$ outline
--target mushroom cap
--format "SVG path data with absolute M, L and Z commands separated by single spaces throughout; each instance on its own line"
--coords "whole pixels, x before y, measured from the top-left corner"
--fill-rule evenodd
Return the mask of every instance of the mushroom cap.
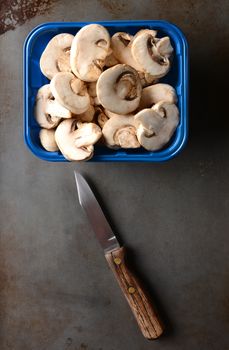
M 161 101 L 154 106 L 150 109 L 144 109 L 135 115 L 135 120 L 137 127 L 137 137 L 140 144 L 146 149 L 150 151 L 155 151 L 161 149 L 171 138 L 179 122 L 179 112 L 177 107 L 175 104 L 163 101 Z
M 133 68 L 127 65 L 123 64 L 119 64 L 115 66 L 108 69 L 101 74 L 99 78 L 96 86 L 97 94 L 99 101 L 103 107 L 109 110 L 118 114 L 127 114 L 135 110 L 138 106 L 140 101 L 142 88 L 140 80 L 137 71 Z
M 57 128 L 55 134 L 55 139 L 58 146 L 60 150 L 66 159 L 72 161 L 88 160 L 89 159 L 93 156 L 94 147 L 92 144 L 88 146 L 77 147 L 76 144 L 76 138 L 78 134 L 77 131 L 77 120 L 72 118 L 73 119 L 66 119 L 61 122 Z
M 118 115 L 109 119 L 105 124 L 102 130 L 103 135 L 106 143 L 108 147 L 112 148 L 116 148 L 120 147 L 125 148 L 136 148 L 140 147 L 140 145 L 137 139 L 136 134 L 136 124 L 133 116 L 118 116 Z
M 54 105 L 53 97 L 53 96 L 50 89 L 50 84 L 46 84 L 39 89 L 37 93 L 36 100 L 34 108 L 34 114 L 35 118 L 39 125 L 43 128 L 50 129 L 54 128 L 60 123 L 61 119 L 61 115 L 62 115 L 68 112 L 67 110 L 64 111 L 59 109 L 60 115 L 55 115 L 57 114 L 57 110 L 56 105 Z
M 144 33 L 146 33 L 152 35 L 154 37 L 156 37 L 157 33 L 157 32 L 156 30 L 148 29 L 142 29 L 138 31 L 134 36 L 134 38 L 135 38 L 140 35 Z
M 89 24 L 80 29 L 74 38 L 72 43 L 70 56 L 70 60 L 71 68 L 75 75 L 82 80 L 88 82 L 92 82 L 97 80 L 101 73 L 103 67 L 105 63 L 106 56 L 108 55 L 110 44 L 110 37 L 108 31 L 102 25 L 96 24 Z
M 169 71 L 170 67 L 170 62 L 167 55 L 163 55 L 164 52 L 161 47 L 160 44 L 161 39 L 156 38 L 147 32 L 142 32 L 144 33 L 138 35 L 133 41 L 131 48 L 132 54 L 134 58 L 141 67 L 143 72 L 148 73 L 155 78 L 159 78 L 165 75 Z M 167 41 L 163 43 L 167 45 Z
M 40 142 L 44 149 L 50 152 L 55 152 L 59 150 L 59 149 L 55 140 L 55 130 L 53 129 L 41 129 L 39 133 Z
M 70 61 L 70 50 L 71 46 L 74 36 L 70 34 L 66 33 L 62 33 L 57 35 L 50 40 L 42 54 L 40 60 L 40 68 L 42 72 L 47 78 L 51 80 L 55 74 L 61 71 L 66 71 L 71 72 Z
M 58 102 L 73 113 L 78 114 L 84 113 L 89 107 L 90 103 L 90 98 L 85 87 L 84 83 L 77 78 L 71 73 L 67 72 L 60 72 L 55 75 L 50 84 L 51 92 Z
M 172 103 L 176 103 L 177 101 L 177 97 L 175 89 L 170 85 L 168 84 L 158 83 L 153 85 L 146 87 L 142 90 L 141 100 L 140 101 L 139 108 L 142 109 L 151 107 L 152 105 L 157 103 L 161 101 L 166 101 Z
M 132 42 L 134 37 L 131 35 L 127 33 L 123 32 L 117 32 L 112 36 L 111 41 L 111 45 L 113 52 L 114 57 L 121 63 L 126 64 L 132 67 L 138 71 L 142 71 L 142 67 L 137 63 L 132 54 L 131 49 Z

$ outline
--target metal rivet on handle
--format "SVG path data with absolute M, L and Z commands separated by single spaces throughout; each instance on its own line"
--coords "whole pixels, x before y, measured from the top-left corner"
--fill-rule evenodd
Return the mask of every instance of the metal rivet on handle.
M 129 293 L 131 294 L 135 293 L 136 289 L 133 287 L 129 287 L 128 290 Z
M 120 258 L 114 258 L 114 262 L 116 265 L 120 265 L 122 261 L 121 260 Z

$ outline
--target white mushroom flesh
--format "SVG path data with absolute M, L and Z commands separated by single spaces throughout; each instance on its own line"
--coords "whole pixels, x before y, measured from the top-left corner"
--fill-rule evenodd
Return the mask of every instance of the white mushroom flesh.
M 159 78 L 163 76 L 168 72 L 170 68 L 170 64 L 168 52 L 165 56 L 164 53 L 163 48 L 168 46 L 167 40 L 160 44 L 161 39 L 156 38 L 147 32 L 143 32 L 143 33 L 137 36 L 133 41 L 131 48 L 133 57 L 138 63 L 142 68 L 145 73 L 147 73 L 156 78 Z
M 55 130 L 53 129 L 41 129 L 39 133 L 39 136 L 41 144 L 45 150 L 46 150 L 49 152 L 55 152 L 59 150 L 59 149 L 55 140 Z
M 118 114 L 127 114 L 133 111 L 138 107 L 140 100 L 142 88 L 140 80 L 138 74 L 135 69 L 127 65 L 119 64 L 104 71 L 99 78 L 96 86 L 97 90 L 97 96 L 99 101 L 103 107 L 109 109 L 109 110 Z
M 75 132 L 75 144 L 77 148 L 91 146 L 89 145 L 94 145 L 100 138 L 102 135 L 102 133 L 100 127 L 94 123 L 84 123 L 78 122 L 77 125 L 78 129 Z
M 77 130 L 77 120 L 75 119 L 67 119 L 63 121 L 62 121 L 57 128 L 55 134 L 55 139 L 58 146 L 60 150 L 66 159 L 70 161 L 74 161 L 87 160 L 91 158 L 93 156 L 94 148 L 93 144 L 91 144 L 87 146 L 77 147 L 76 144 L 76 139 L 78 135 Z
M 106 56 L 108 55 L 110 44 L 110 37 L 108 31 L 102 26 L 98 24 L 92 24 L 82 27 L 74 38 L 72 43 L 70 56 L 70 60 L 71 68 L 74 74 L 79 78 L 87 82 L 92 82 L 97 80 L 102 72 L 105 62 Z
M 137 127 L 137 137 L 140 144 L 146 149 L 150 151 L 156 151 L 160 149 L 169 142 L 179 122 L 179 113 L 178 109 L 175 104 L 170 103 L 162 101 L 158 103 L 150 109 L 144 109 L 135 115 L 135 120 Z
M 53 117 L 66 118 L 70 118 L 72 117 L 72 113 L 66 108 L 59 103 L 58 104 L 57 100 L 48 100 L 47 102 L 46 109 L 46 113 L 47 113 Z
M 141 98 L 139 106 L 140 109 L 148 108 L 157 103 L 161 101 L 164 101 L 172 103 L 176 103 L 177 101 L 177 97 L 175 89 L 170 85 L 168 84 L 159 83 L 143 88 Z
M 59 124 L 61 120 L 61 116 L 60 115 L 56 115 L 57 110 L 55 110 L 55 113 L 51 115 L 50 113 L 50 106 L 56 101 L 53 101 L 53 96 L 50 89 L 50 84 L 46 84 L 39 89 L 37 93 L 35 105 L 34 110 L 34 114 L 35 118 L 39 125 L 43 128 L 50 129 L 54 128 Z M 52 108 L 51 112 L 53 112 Z
M 55 74 L 61 71 L 69 72 L 71 71 L 70 62 L 70 50 L 74 36 L 70 34 L 66 33 L 62 33 L 57 35 L 50 40 L 42 54 L 40 60 L 40 68 L 42 72 L 47 78 L 51 80 Z
M 137 139 L 136 134 L 136 124 L 134 118 L 135 117 L 119 116 L 115 116 L 111 118 L 105 123 L 105 124 L 102 130 L 103 135 L 106 143 L 108 147 L 112 148 L 116 148 L 120 147 L 125 148 L 136 148 L 140 147 L 140 145 Z
M 67 72 L 61 72 L 57 73 L 51 81 L 50 86 L 53 95 L 58 102 L 75 114 L 80 114 L 85 112 L 89 108 L 90 102 L 90 98 L 88 94 L 84 83 L 77 78 L 71 73 Z

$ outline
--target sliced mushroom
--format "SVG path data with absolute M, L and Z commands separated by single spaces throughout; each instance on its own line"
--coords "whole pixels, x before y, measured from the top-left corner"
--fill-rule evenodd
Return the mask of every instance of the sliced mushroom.
M 100 138 L 102 135 L 102 133 L 100 127 L 94 123 L 84 123 L 78 122 L 77 125 L 78 128 L 75 133 L 75 144 L 77 148 L 91 146 L 89 145 L 94 145 Z
M 112 36 L 111 41 L 111 45 L 113 52 L 113 54 L 117 60 L 121 63 L 126 64 L 132 67 L 138 71 L 142 71 L 142 67 L 137 63 L 132 54 L 131 50 L 131 46 L 133 38 L 133 36 L 127 33 L 123 32 L 117 32 Z
M 71 72 L 70 61 L 70 50 L 71 46 L 74 36 L 70 34 L 66 33 L 62 33 L 57 35 L 50 40 L 42 54 L 40 60 L 40 68 L 42 72 L 47 78 L 51 80 L 55 74 L 61 71 L 67 72 Z
M 85 112 L 81 114 L 75 115 L 76 119 L 82 122 L 91 122 L 93 120 L 95 112 L 95 109 L 93 105 L 90 105 L 86 112 Z
M 102 130 L 103 135 L 106 143 L 108 147 L 112 148 L 116 148 L 120 147 L 125 148 L 136 148 L 140 147 L 140 145 L 137 139 L 136 134 L 136 128 L 135 121 L 133 116 L 129 117 L 125 116 L 115 116 L 111 118 L 105 123 L 105 124 Z
M 86 160 L 90 159 L 93 155 L 94 148 L 93 144 L 86 146 L 80 146 L 82 147 L 77 146 L 79 141 L 79 132 L 77 126 L 77 119 L 66 119 L 60 123 L 56 130 L 55 135 L 55 139 L 58 146 L 65 158 L 71 161 L 75 161 Z M 88 134 L 86 137 L 86 142 L 88 145 Z M 94 141 L 94 135 L 91 140 Z M 80 131 L 81 135 L 82 137 L 82 131 Z M 82 145 L 82 139 L 81 142 Z
M 49 151 L 50 152 L 55 152 L 59 150 L 59 149 L 55 140 L 55 130 L 51 129 L 41 129 L 39 135 L 40 140 L 41 144 L 45 150 Z
M 72 113 L 66 108 L 59 103 L 58 104 L 57 100 L 48 100 L 47 102 L 46 109 L 46 113 L 47 113 L 53 117 L 58 116 L 56 117 L 63 118 L 70 118 L 72 117 Z
M 119 64 L 115 66 L 108 69 L 102 73 L 98 80 L 96 88 L 97 92 L 97 96 L 99 100 L 103 107 L 108 109 L 113 112 L 120 114 L 127 114 L 135 110 L 138 106 L 140 101 L 141 93 L 142 89 L 140 80 L 138 74 L 135 69 L 127 65 Z
M 140 144 L 146 149 L 150 151 L 155 151 L 161 149 L 171 138 L 179 122 L 179 113 L 178 109 L 175 104 L 170 103 L 163 101 L 158 103 L 150 109 L 144 109 L 135 115 L 135 120 L 137 127 L 137 137 Z
M 152 35 L 146 32 L 139 35 L 134 39 L 131 47 L 131 51 L 134 58 L 141 67 L 144 72 L 147 73 L 156 78 L 159 78 L 165 75 L 169 71 L 170 67 L 169 55 L 168 50 L 168 41 L 164 38 L 160 39 L 156 38 Z
M 84 83 L 77 78 L 71 73 L 67 72 L 60 72 L 55 75 L 50 84 L 51 92 L 58 102 L 75 114 L 80 114 L 85 112 L 89 108 L 90 102 L 90 98 L 88 94 Z
M 157 84 L 146 87 L 142 90 L 141 101 L 140 99 L 139 109 L 142 109 L 151 107 L 152 105 L 157 103 L 161 101 L 164 101 L 172 103 L 176 103 L 177 101 L 177 97 L 175 89 L 170 85 L 168 84 L 159 83 Z
M 108 55 L 110 44 L 110 37 L 108 31 L 102 26 L 98 24 L 91 24 L 83 27 L 79 31 L 74 38 L 72 43 L 70 56 L 70 60 L 71 68 L 74 74 L 83 81 L 90 82 L 96 81 L 102 72 L 105 62 L 106 56 Z
M 43 128 L 49 129 L 54 128 L 60 123 L 62 117 L 63 118 L 67 118 L 71 117 L 71 113 L 68 110 L 61 106 L 59 104 L 57 101 L 55 101 L 50 89 L 50 84 L 46 84 L 39 89 L 37 94 L 36 99 L 34 110 L 34 114 L 35 118 L 39 125 Z

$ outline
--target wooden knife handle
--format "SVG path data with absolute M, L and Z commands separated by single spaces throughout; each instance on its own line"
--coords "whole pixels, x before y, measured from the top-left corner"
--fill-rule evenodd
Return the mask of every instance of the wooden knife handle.
M 126 265 L 125 260 L 125 250 L 122 246 L 121 248 L 114 251 L 110 253 L 105 254 L 106 259 L 117 280 L 134 315 L 137 321 L 141 331 L 145 338 L 150 339 L 156 339 L 162 334 L 163 330 L 162 324 L 157 315 L 151 303 L 146 294 L 136 279 Z

